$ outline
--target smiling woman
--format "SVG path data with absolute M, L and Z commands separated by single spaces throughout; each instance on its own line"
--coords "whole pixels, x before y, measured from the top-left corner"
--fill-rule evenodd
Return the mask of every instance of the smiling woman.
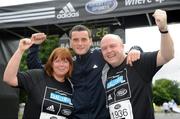
M 23 116 L 23 118 L 43 119 L 46 117 L 67 118 L 65 117 L 70 118 L 73 109 L 73 105 L 71 101 L 72 97 L 72 87 L 71 82 L 69 78 L 70 78 L 73 66 L 72 56 L 68 48 L 58 48 L 54 49 L 45 65 L 45 68 L 41 69 L 37 69 L 27 70 L 22 72 L 18 72 L 19 66 L 20 65 L 22 56 L 27 49 L 40 38 L 45 38 L 45 35 L 42 33 L 38 33 L 32 35 L 31 39 L 25 38 L 20 40 L 19 45 L 16 51 L 11 58 L 8 63 L 4 73 L 3 81 L 9 85 L 18 88 L 23 89 L 27 92 L 28 96 Z M 36 36 L 38 37 L 33 37 Z

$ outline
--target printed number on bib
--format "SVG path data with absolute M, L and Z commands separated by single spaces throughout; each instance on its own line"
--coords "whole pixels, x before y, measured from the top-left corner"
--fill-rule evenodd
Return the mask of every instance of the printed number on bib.
M 125 100 L 125 101 L 118 102 L 109 106 L 110 116 L 111 114 L 111 119 L 133 119 L 132 107 L 130 101 L 129 100 Z

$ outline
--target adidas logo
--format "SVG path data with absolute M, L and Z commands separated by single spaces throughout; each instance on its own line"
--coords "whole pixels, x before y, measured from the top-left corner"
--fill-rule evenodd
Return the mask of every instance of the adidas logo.
M 46 109 L 52 112 L 55 112 L 54 107 L 54 105 L 52 105 L 46 108 Z
M 96 65 L 93 66 L 94 69 L 99 67 Z
M 67 5 L 63 7 L 62 10 L 59 11 L 59 14 L 57 14 L 57 19 L 70 18 L 75 17 L 79 17 L 79 11 L 76 12 L 76 11 L 70 2 L 66 4 Z

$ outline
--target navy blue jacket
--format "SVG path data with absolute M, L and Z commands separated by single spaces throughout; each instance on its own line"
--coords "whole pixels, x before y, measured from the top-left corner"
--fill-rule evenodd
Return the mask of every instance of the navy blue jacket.
M 106 107 L 105 94 L 105 90 L 104 90 L 101 78 L 102 70 L 105 64 L 105 61 L 104 61 L 101 53 L 100 50 L 95 50 L 93 51 L 89 51 L 86 55 L 80 56 L 76 55 L 73 59 L 74 59 L 74 67 L 71 80 L 73 84 L 74 89 L 73 96 L 73 100 L 74 110 L 73 119 L 110 119 L 109 112 L 107 108 Z M 28 67 L 31 69 L 38 68 L 42 68 L 42 66 L 41 62 L 38 57 L 38 46 L 34 45 L 34 46 L 30 48 L 30 52 L 28 54 L 27 59 Z

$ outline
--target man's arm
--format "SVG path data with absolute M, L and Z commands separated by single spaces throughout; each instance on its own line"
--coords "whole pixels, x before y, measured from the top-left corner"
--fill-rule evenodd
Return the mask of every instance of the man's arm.
M 29 49 L 27 56 L 27 63 L 28 69 L 38 69 L 43 68 L 42 62 L 41 61 L 38 56 L 39 49 L 39 45 L 34 45 L 36 44 L 32 45 Z
M 174 45 L 171 37 L 169 31 L 168 33 L 167 22 L 167 15 L 165 11 L 158 9 L 158 11 L 157 9 L 153 15 L 155 19 L 155 21 L 161 33 L 161 44 L 160 49 L 157 56 L 157 67 L 162 65 L 166 63 L 172 59 L 174 58 Z
M 46 35 L 43 33 L 35 33 L 37 34 L 32 34 L 31 39 L 34 43 L 30 48 L 27 56 L 27 65 L 29 69 L 38 69 L 43 68 L 42 62 L 41 61 L 38 56 L 39 48 L 39 44 L 41 44 L 46 39 Z

